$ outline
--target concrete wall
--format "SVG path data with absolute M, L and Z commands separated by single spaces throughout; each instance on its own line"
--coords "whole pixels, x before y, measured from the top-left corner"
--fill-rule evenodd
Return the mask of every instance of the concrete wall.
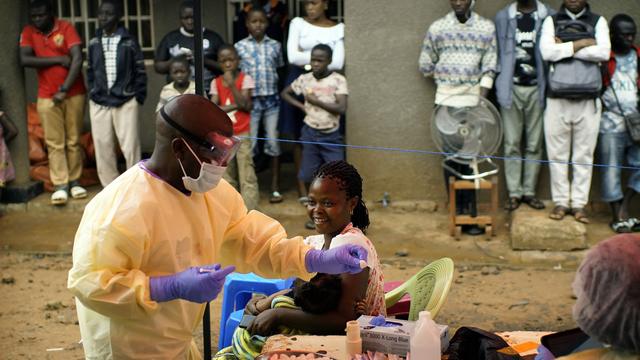
M 424 79 L 418 71 L 418 59 L 425 32 L 430 24 L 450 11 L 449 2 L 445 0 L 350 0 L 345 2 L 346 44 L 346 71 L 350 89 L 347 128 L 347 137 L 350 144 L 369 145 L 438 151 L 431 140 L 430 123 L 435 88 L 432 80 Z M 431 155 L 421 155 L 361 150 L 348 150 L 348 159 L 354 162 L 365 179 L 365 191 L 370 199 L 381 199 L 383 191 L 389 192 L 392 199 L 428 199 L 443 201 L 446 197 L 441 166 L 441 157 Z M 640 21 L 640 1 L 635 0 L 590 1 L 594 11 L 609 18 L 618 12 L 625 12 Z M 477 12 L 483 16 L 493 18 L 499 9 L 508 4 L 507 0 L 478 0 Z M 543 166 L 539 187 L 541 196 L 549 198 L 548 168 Z M 597 199 L 598 177 L 597 172 L 594 177 L 592 199 Z M 558 8 L 561 0 L 548 1 L 553 7 Z
M 165 84 L 165 76 L 155 73 L 152 60 L 148 60 L 146 65 L 148 80 L 147 90 L 148 92 L 147 99 L 140 112 L 140 132 L 143 152 L 149 153 L 153 150 L 154 142 L 154 131 L 155 108 L 158 101 L 160 90 Z M 180 1 L 172 0 L 154 0 L 154 32 L 157 46 L 165 34 L 179 27 L 179 21 L 178 10 Z M 203 0 L 203 22 L 206 27 L 219 33 L 223 38 L 227 40 L 226 11 L 226 0 Z M 35 103 L 37 95 L 37 80 L 35 70 L 27 69 L 25 72 L 26 78 L 27 100 Z M 85 125 L 86 131 L 90 129 L 87 105 L 85 113 Z M 11 43 L 17 42 L 16 36 L 12 36 Z M 24 15 L 24 23 L 28 19 Z
M 6 47 L 0 57 L 0 67 L 2 74 L 0 84 L 0 109 L 6 112 L 16 125 L 19 132 L 18 136 L 8 145 L 16 171 L 16 178 L 13 185 L 23 185 L 29 181 L 28 168 L 29 163 L 28 154 L 28 143 L 26 117 L 24 77 L 20 67 L 18 41 L 20 32 L 23 24 L 14 19 L 26 16 L 26 7 L 22 0 L 5 0 L 0 2 L 0 24 L 3 24 L 3 29 L 0 33 L 0 43 L 9 44 L 15 44 L 15 46 Z

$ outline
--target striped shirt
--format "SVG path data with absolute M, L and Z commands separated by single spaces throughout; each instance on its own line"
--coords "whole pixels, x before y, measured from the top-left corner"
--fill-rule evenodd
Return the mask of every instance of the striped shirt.
M 101 40 L 105 61 L 105 69 L 107 80 L 107 85 L 109 89 L 112 87 L 116 80 L 117 74 L 117 48 L 120 41 L 121 37 L 120 35 L 109 35 L 103 34 Z
M 255 88 L 253 92 L 253 96 L 264 96 L 273 95 L 278 93 L 278 79 L 277 68 L 284 66 L 281 44 L 265 35 L 262 41 L 258 42 L 251 36 L 248 37 L 236 43 L 235 47 L 241 59 L 240 66 L 242 71 L 255 80 Z

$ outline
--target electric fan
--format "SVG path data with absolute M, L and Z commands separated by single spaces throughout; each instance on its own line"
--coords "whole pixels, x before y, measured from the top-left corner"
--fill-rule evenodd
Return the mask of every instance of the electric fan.
M 440 151 L 445 153 L 445 158 L 441 166 L 459 178 L 450 177 L 448 182 L 449 198 L 450 235 L 460 239 L 462 225 L 478 225 L 485 228 L 485 233 L 489 236 L 495 236 L 498 202 L 498 181 L 496 176 L 492 176 L 499 172 L 499 167 L 490 158 L 499 148 L 502 137 L 502 125 L 500 115 L 494 106 L 485 98 L 479 97 L 473 106 L 458 107 L 439 105 L 434 109 L 431 129 L 433 140 Z M 491 216 L 476 216 L 456 214 L 456 190 L 489 190 L 491 194 Z M 450 165 L 452 161 L 459 164 L 468 165 L 472 170 L 472 174 L 464 174 Z M 483 179 L 491 175 L 491 181 Z M 463 98 L 468 99 L 467 94 Z
M 440 151 L 446 154 L 442 166 L 460 178 L 466 180 L 475 180 L 499 173 L 499 168 L 490 158 L 499 148 L 502 137 L 502 126 L 500 116 L 497 110 L 487 99 L 479 97 L 477 105 L 464 107 L 437 106 L 433 112 L 431 131 L 434 142 Z M 462 164 L 469 165 L 473 170 L 473 174 L 463 174 L 448 165 L 449 160 Z

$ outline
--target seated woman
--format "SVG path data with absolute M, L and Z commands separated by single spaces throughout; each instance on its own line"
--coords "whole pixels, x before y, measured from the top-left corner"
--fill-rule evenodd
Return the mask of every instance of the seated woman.
M 604 344 L 604 347 L 577 352 L 557 359 L 568 360 L 640 360 L 640 236 L 629 234 L 618 235 L 601 242 L 589 251 L 578 270 L 573 285 L 574 292 L 577 298 L 573 311 L 574 319 L 582 331 L 598 342 Z M 537 359 L 549 360 L 554 358 L 551 352 L 541 346 Z
M 348 243 L 359 244 L 368 250 L 367 268 L 357 274 L 340 274 L 341 292 L 335 296 L 338 298 L 337 306 L 323 312 L 307 311 L 314 304 L 305 304 L 304 299 L 312 299 L 312 289 L 304 296 L 304 284 L 296 282 L 296 289 L 300 289 L 303 293 L 302 299 L 295 299 L 300 306 L 273 306 L 279 296 L 273 296 L 268 299 L 252 299 L 247 306 L 246 312 L 257 316 L 247 330 L 251 335 L 266 336 L 282 332 L 282 329 L 294 329 L 300 333 L 323 335 L 336 334 L 344 334 L 346 322 L 356 319 L 360 314 L 375 315 L 386 315 L 383 285 L 383 276 L 376 250 L 372 243 L 364 234 L 369 224 L 368 211 L 362 199 L 362 180 L 356 169 L 345 161 L 340 160 L 324 164 L 318 169 L 310 186 L 308 197 L 307 212 L 314 224 L 319 235 L 309 237 L 304 241 L 318 249 L 327 249 Z M 327 275 L 319 274 L 310 281 L 310 289 L 325 285 L 316 283 L 323 278 Z

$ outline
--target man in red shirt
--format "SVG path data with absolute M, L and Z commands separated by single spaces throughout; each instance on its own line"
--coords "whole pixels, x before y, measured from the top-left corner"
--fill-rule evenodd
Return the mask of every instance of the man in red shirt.
M 45 140 L 47 144 L 51 179 L 55 188 L 51 198 L 51 203 L 57 205 L 67 204 L 69 190 L 73 198 L 85 198 L 88 192 L 77 183 L 82 171 L 82 150 L 79 143 L 80 134 L 82 129 L 85 94 L 85 89 L 81 71 L 82 61 L 81 40 L 73 26 L 68 22 L 54 18 L 51 3 L 47 0 L 31 0 L 30 5 L 30 17 L 31 23 L 24 28 L 20 40 L 22 66 L 36 68 L 38 75 L 38 92 L 37 109 L 45 134 Z

